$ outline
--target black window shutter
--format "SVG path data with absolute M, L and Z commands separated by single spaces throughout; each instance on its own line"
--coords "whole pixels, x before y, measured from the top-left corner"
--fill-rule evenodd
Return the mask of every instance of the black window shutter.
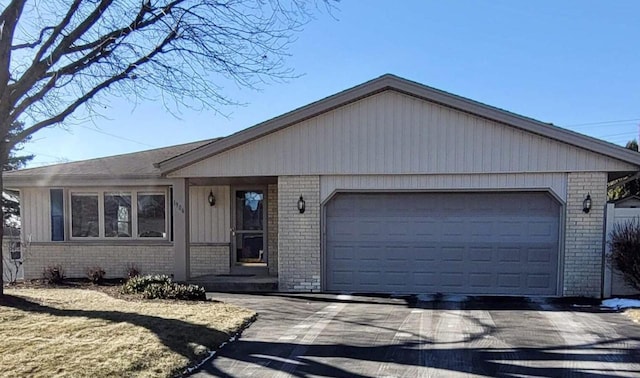
M 64 218 L 63 195 L 63 189 L 50 189 L 51 211 L 51 241 L 64 241 Z
M 170 217 L 170 224 L 171 222 L 170 229 L 170 233 L 171 231 L 170 237 L 170 241 L 174 241 L 174 226 L 173 199 L 173 188 L 170 188 L 169 193 L 170 207 L 169 205 Z

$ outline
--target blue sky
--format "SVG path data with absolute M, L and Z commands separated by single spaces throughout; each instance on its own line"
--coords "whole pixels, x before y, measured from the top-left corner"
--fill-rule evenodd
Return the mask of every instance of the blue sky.
M 288 63 L 301 77 L 288 82 L 265 85 L 258 91 L 229 86 L 224 89 L 229 97 L 245 105 L 218 109 L 227 117 L 212 111 L 183 111 L 179 119 L 169 114 L 160 102 L 131 103 L 128 99 L 113 98 L 101 117 L 65 130 L 55 127 L 36 133 L 24 151 L 37 154 L 32 166 L 63 161 L 72 161 L 136 151 L 227 135 L 384 74 L 390 73 L 497 107 L 622 145 L 638 136 L 640 121 L 640 22 L 640 1 L 461 1 L 418 1 L 342 0 L 332 14 L 321 13 L 297 35 L 297 41 L 290 47 Z

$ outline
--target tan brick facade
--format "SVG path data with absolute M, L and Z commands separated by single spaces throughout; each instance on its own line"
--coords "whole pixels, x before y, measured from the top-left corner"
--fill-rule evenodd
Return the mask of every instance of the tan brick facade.
M 319 176 L 280 176 L 278 183 L 278 247 L 279 291 L 320 291 L 321 260 L 320 255 L 320 207 Z M 301 215 L 297 208 L 297 203 L 301 194 L 306 202 L 306 211 Z
M 606 202 L 606 196 L 607 174 L 602 172 L 568 173 L 564 259 L 564 275 L 563 296 L 578 296 L 599 297 L 601 293 L 603 244 L 604 221 L 604 213 Z M 583 212 L 583 201 L 588 193 L 592 200 L 592 207 L 589 213 Z
M 200 276 L 214 274 L 228 274 L 230 269 L 230 244 L 190 244 L 190 267 L 191 279 Z
M 173 270 L 173 247 L 170 243 L 156 244 L 132 244 L 128 243 L 119 245 L 110 244 L 40 243 L 32 243 L 28 247 L 23 246 L 24 269 L 25 279 L 36 279 L 41 277 L 44 268 L 51 265 L 60 264 L 63 268 L 67 277 L 72 278 L 79 278 L 86 277 L 86 267 L 99 266 L 105 270 L 107 278 L 125 277 L 128 264 L 134 263 L 143 274 L 171 274 Z
M 268 184 L 267 201 L 267 239 L 268 261 L 268 270 L 270 275 L 274 276 L 278 275 L 278 184 Z
M 321 291 L 321 235 L 320 176 L 280 176 L 277 184 L 269 184 L 267 192 L 267 243 L 269 263 L 269 274 L 278 276 L 279 290 L 312 292 Z M 567 199 L 565 217 L 561 295 L 598 297 L 601 293 L 604 217 L 606 194 L 607 174 L 602 172 L 567 173 Z M 84 277 L 86 268 L 97 265 L 105 269 L 108 277 L 121 277 L 125 275 L 127 265 L 134 264 L 144 273 L 172 274 L 174 270 L 174 246 L 170 243 L 110 243 L 102 242 L 80 243 L 67 242 L 53 243 L 33 243 L 27 247 L 23 246 L 25 279 L 40 278 L 44 267 L 61 263 L 68 277 Z M 228 274 L 230 267 L 230 248 L 228 243 L 191 244 L 189 266 L 192 277 L 213 274 Z M 592 210 L 587 214 L 582 211 L 583 201 L 588 193 L 592 196 Z M 300 214 L 297 208 L 297 201 L 301 194 L 306 202 L 305 214 Z

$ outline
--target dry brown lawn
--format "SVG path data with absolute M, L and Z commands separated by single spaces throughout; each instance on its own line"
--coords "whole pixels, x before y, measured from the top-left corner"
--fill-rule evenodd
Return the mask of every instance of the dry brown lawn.
M 139 301 L 118 299 L 98 291 L 82 289 L 21 288 L 17 289 L 5 289 L 5 298 L 0 300 L 0 358 L 1 374 L 12 376 L 49 377 L 53 376 L 70 377 L 157 377 L 177 375 L 187 366 L 202 359 L 250 321 L 256 315 L 252 311 L 223 303 L 211 302 Z

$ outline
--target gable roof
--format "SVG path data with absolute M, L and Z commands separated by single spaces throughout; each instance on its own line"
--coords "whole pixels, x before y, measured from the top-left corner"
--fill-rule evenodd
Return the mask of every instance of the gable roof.
M 223 152 L 332 110 L 388 90 L 397 92 L 514 127 L 529 132 L 546 137 L 629 163 L 640 166 L 640 154 L 617 145 L 526 117 L 443 91 L 390 74 L 386 74 L 377 78 L 256 125 L 220 139 L 162 161 L 156 164 L 162 174 L 166 174 Z
M 160 170 L 153 165 L 158 162 L 220 139 L 218 138 L 138 152 L 79 161 L 13 171 L 3 173 L 8 182 L 14 179 L 20 179 L 39 178 L 45 176 L 54 176 L 58 178 L 155 178 L 161 177 Z

